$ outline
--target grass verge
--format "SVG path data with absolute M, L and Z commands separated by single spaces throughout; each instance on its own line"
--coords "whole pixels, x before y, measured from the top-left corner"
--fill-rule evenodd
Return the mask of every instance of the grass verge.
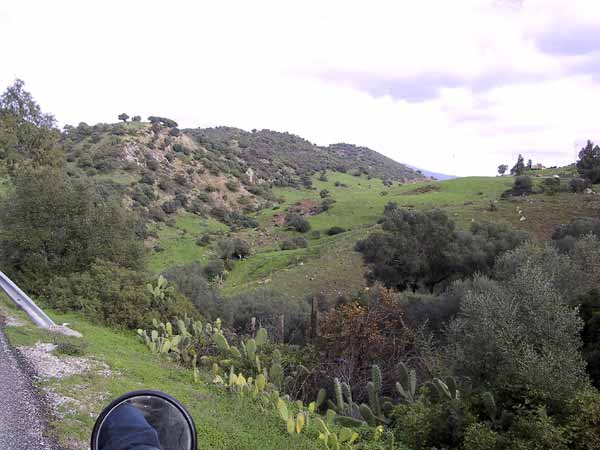
M 274 411 L 262 412 L 251 400 L 231 394 L 210 384 L 207 374 L 202 374 L 201 381 L 195 384 L 191 371 L 181 367 L 165 358 L 151 353 L 131 332 L 119 332 L 87 322 L 74 314 L 61 314 L 50 311 L 49 315 L 58 323 L 68 322 L 75 329 L 83 333 L 85 346 L 85 356 L 109 364 L 112 375 L 107 377 L 93 371 L 82 375 L 77 375 L 62 379 L 50 379 L 39 382 L 39 386 L 69 399 L 61 410 L 61 418 L 51 418 L 50 423 L 61 445 L 69 449 L 86 447 L 95 419 L 105 405 L 112 399 L 126 392 L 139 389 L 157 389 L 167 392 L 180 400 L 189 410 L 197 426 L 199 448 L 217 450 L 279 450 L 285 448 L 305 450 L 319 448 L 314 427 L 299 436 L 288 436 L 282 421 L 276 416 Z M 21 327 L 6 327 L 4 331 L 13 346 L 32 345 L 38 341 L 51 342 L 52 337 L 48 332 L 38 329 L 17 311 L 9 307 L 5 298 L 0 298 L 0 306 L 26 323 Z

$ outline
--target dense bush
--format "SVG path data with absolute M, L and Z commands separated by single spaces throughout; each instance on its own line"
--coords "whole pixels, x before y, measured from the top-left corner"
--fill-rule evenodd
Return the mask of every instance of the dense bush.
M 584 178 L 574 178 L 570 180 L 569 184 L 569 188 L 572 192 L 577 193 L 581 193 L 591 186 L 591 184 L 589 180 Z
M 308 242 L 305 237 L 300 236 L 296 237 L 295 237 L 284 240 L 281 244 L 281 250 L 292 250 L 300 248 L 304 248 L 308 247 Z
M 170 201 L 165 201 L 161 206 L 162 210 L 167 214 L 172 214 L 176 213 L 179 207 L 181 207 L 181 203 L 179 201 L 175 200 L 168 200 Z
M 285 340 L 289 342 L 303 342 L 308 329 L 309 309 L 308 304 L 301 300 L 293 300 L 286 296 L 275 291 L 263 288 L 250 292 L 240 294 L 226 300 L 223 304 L 222 317 L 225 322 L 237 330 L 247 330 L 253 317 L 257 319 L 257 326 L 262 326 L 268 329 L 271 336 L 276 336 L 277 323 L 280 316 L 284 315 Z
M 239 191 L 240 187 L 239 183 L 235 180 L 228 180 L 225 185 L 226 185 L 227 189 L 231 191 L 231 192 L 235 192 Z
M 305 218 L 300 215 L 296 213 L 290 213 L 285 218 L 285 223 L 289 228 L 302 233 L 309 231 L 311 227 L 309 222 Z
M 118 198 L 114 198 L 107 192 L 108 197 L 103 197 L 98 185 L 89 180 L 71 179 L 63 172 L 50 169 L 41 169 L 23 174 L 14 179 L 15 189 L 8 194 L 0 209 L 0 258 L 6 271 L 13 275 L 17 282 L 24 282 L 22 287 L 34 291 L 44 285 L 46 281 L 53 277 L 87 270 L 95 259 L 99 258 L 111 261 L 124 267 L 139 268 L 143 260 L 143 246 L 139 234 L 142 228 L 137 218 L 121 206 Z
M 583 217 L 574 219 L 568 224 L 559 225 L 555 230 L 552 237 L 556 246 L 561 252 L 566 253 L 571 252 L 575 247 L 578 239 L 587 235 L 590 235 L 597 239 L 600 239 L 600 220 L 592 218 Z
M 330 237 L 331 236 L 343 233 L 347 231 L 345 228 L 337 226 L 335 226 L 328 229 L 327 233 Z
M 579 312 L 584 325 L 581 334 L 583 345 L 582 354 L 587 363 L 587 370 L 591 380 L 595 387 L 600 388 L 600 291 L 596 288 L 578 297 L 576 302 L 579 306 Z
M 218 256 L 227 263 L 229 260 L 236 259 L 242 259 L 250 255 L 250 248 L 249 243 L 245 241 L 240 239 L 223 239 L 217 243 L 217 248 L 216 248 Z
M 203 234 L 196 240 L 196 244 L 200 246 L 204 246 L 208 245 L 211 241 L 211 239 L 210 234 L 206 233 L 204 234 Z
M 478 272 L 487 273 L 500 253 L 515 247 L 526 239 L 526 235 L 501 225 L 482 224 L 473 226 L 472 233 L 463 233 L 456 231 L 455 226 L 446 213 L 440 210 L 422 211 L 413 211 L 400 208 L 394 203 L 389 203 L 384 210 L 384 216 L 380 221 L 383 231 L 377 231 L 357 243 L 355 249 L 363 254 L 363 259 L 371 269 L 366 275 L 368 282 L 380 281 L 387 287 L 393 287 L 399 290 L 424 288 L 432 291 L 436 287 L 446 286 L 454 280 Z
M 542 186 L 544 190 L 544 192 L 550 195 L 552 195 L 562 191 L 561 181 L 560 178 L 550 177 L 552 178 L 547 178 L 543 180 Z
M 203 273 L 207 280 L 212 281 L 222 278 L 225 271 L 225 265 L 222 259 L 215 258 L 210 260 L 203 269 Z
M 578 389 L 585 385 L 585 367 L 580 352 L 582 322 L 577 312 L 564 303 L 559 293 L 549 281 L 549 275 L 540 268 L 526 261 L 513 278 L 502 284 L 483 277 L 476 278 L 472 289 L 467 291 L 462 301 L 459 315 L 450 325 L 450 350 L 455 373 L 470 377 L 474 385 L 491 388 L 503 401 L 516 404 L 524 397 L 536 401 L 540 401 L 556 406 L 572 399 Z
M 320 204 L 318 210 L 319 213 L 321 213 L 329 210 L 336 202 L 334 199 L 330 198 L 325 198 Z
M 92 264 L 89 270 L 54 279 L 44 291 L 44 300 L 52 307 L 61 311 L 78 311 L 89 318 L 115 327 L 133 329 L 148 326 L 154 318 L 158 319 L 165 316 L 196 316 L 197 314 L 193 306 L 187 299 L 171 289 L 165 288 L 159 291 L 164 295 L 156 297 L 148 290 L 147 285 L 151 281 L 145 273 L 120 267 L 115 264 L 98 260 Z
M 210 320 L 214 320 L 219 317 L 222 300 L 218 291 L 207 282 L 207 267 L 212 264 L 203 267 L 195 261 L 193 263 L 183 266 L 172 267 L 164 273 L 165 278 L 174 284 L 180 292 L 186 296 L 194 305 L 203 316 Z M 212 265 L 208 272 L 212 273 Z M 218 260 L 222 266 L 222 261 Z
M 514 196 L 521 196 L 531 194 L 533 191 L 533 183 L 531 177 L 522 175 L 516 177 L 513 186 L 510 190 L 509 190 L 504 193 Z

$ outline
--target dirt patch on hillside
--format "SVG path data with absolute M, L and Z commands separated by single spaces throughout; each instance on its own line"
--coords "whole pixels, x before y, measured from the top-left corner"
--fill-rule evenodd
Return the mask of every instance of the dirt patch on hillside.
M 283 226 L 285 223 L 285 219 L 288 214 L 298 214 L 302 216 L 312 216 L 318 214 L 318 202 L 314 200 L 306 199 L 296 203 L 292 206 L 288 208 L 286 212 L 279 213 L 274 216 L 273 219 L 274 224 L 278 226 Z
M 436 192 L 440 190 L 440 187 L 437 185 L 427 185 L 412 190 L 401 193 L 400 195 L 414 195 L 425 194 L 431 192 Z

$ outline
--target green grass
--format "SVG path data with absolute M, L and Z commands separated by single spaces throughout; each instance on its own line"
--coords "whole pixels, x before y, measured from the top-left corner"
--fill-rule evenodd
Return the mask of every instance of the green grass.
M 470 201 L 484 203 L 497 198 L 503 191 L 509 188 L 513 181 L 511 178 L 489 177 L 471 177 L 440 181 L 427 181 L 414 184 L 400 185 L 396 184 L 391 187 L 385 187 L 380 179 L 368 180 L 365 176 L 359 177 L 338 173 L 328 173 L 328 182 L 320 182 L 315 177 L 314 185 L 317 190 L 296 190 L 289 188 L 274 189 L 275 196 L 286 198 L 279 210 L 265 210 L 259 214 L 259 223 L 268 224 L 275 214 L 280 213 L 300 200 L 314 200 L 320 202 L 319 192 L 326 188 L 336 202 L 330 210 L 309 219 L 313 229 L 325 231 L 333 226 L 341 226 L 345 228 L 352 228 L 374 224 L 381 216 L 387 202 L 393 201 L 402 206 L 420 208 L 458 206 Z M 425 193 L 411 193 L 416 189 L 432 185 L 436 190 Z M 335 187 L 336 181 L 346 184 L 348 187 Z
M 53 379 L 44 381 L 40 384 L 76 401 L 65 406 L 62 420 L 52 418 L 50 422 L 61 444 L 69 449 L 69 443 L 84 443 L 88 441 L 95 418 L 110 400 L 128 391 L 140 389 L 156 389 L 164 391 L 178 398 L 189 410 L 196 424 L 200 449 L 229 450 L 279 450 L 284 448 L 303 449 L 317 449 L 316 429 L 310 428 L 304 435 L 288 437 L 283 422 L 271 411 L 264 413 L 250 400 L 227 392 L 210 384 L 206 373 L 198 383 L 193 382 L 192 373 L 163 357 L 153 354 L 130 332 L 117 332 L 88 322 L 73 314 L 60 314 L 50 311 L 49 315 L 58 323 L 69 322 L 73 328 L 83 333 L 83 339 L 86 345 L 86 356 L 109 365 L 113 375 L 108 377 L 92 372 L 63 379 Z M 12 345 L 31 345 L 38 341 L 50 342 L 52 336 L 28 323 L 23 327 L 6 327 L 5 332 Z M 8 309 L 5 300 L 0 299 L 0 307 Z M 12 315 L 23 316 L 10 307 Z
M 159 244 L 163 251 L 157 252 L 153 250 L 148 260 L 148 266 L 151 271 L 156 272 L 160 272 L 169 267 L 186 264 L 196 261 L 204 263 L 208 260 L 210 253 L 210 247 L 203 247 L 196 245 L 196 239 L 205 232 L 216 233 L 226 232 L 229 227 L 213 219 L 204 219 L 188 212 L 177 215 L 175 226 L 168 226 L 164 224 L 157 225 L 155 229 L 159 238 Z
M 289 298 L 302 298 L 316 292 L 321 292 L 326 295 L 335 296 L 361 289 L 364 285 L 363 275 L 364 268 L 359 254 L 353 250 L 356 241 L 366 236 L 366 230 L 360 229 L 333 236 L 325 236 L 318 240 L 309 240 L 309 248 L 285 251 L 271 250 L 257 253 L 242 261 L 236 262 L 233 269 L 226 279 L 222 287 L 223 294 L 230 295 L 264 286 L 284 292 Z
M 302 297 L 319 292 L 334 296 L 351 293 L 365 286 L 363 275 L 365 271 L 360 255 L 354 251 L 355 242 L 365 237 L 380 218 L 387 203 L 393 201 L 402 206 L 416 208 L 427 208 L 438 207 L 447 209 L 459 226 L 464 229 L 468 228 L 472 220 L 479 220 L 482 212 L 512 184 L 512 178 L 488 177 L 471 177 L 438 182 L 430 181 L 413 184 L 384 187 L 382 180 L 328 172 L 328 182 L 318 181 L 317 176 L 313 178 L 315 190 L 284 188 L 275 188 L 274 194 L 285 199 L 279 208 L 262 210 L 257 216 L 262 231 L 247 232 L 245 237 L 258 244 L 253 246 L 253 255 L 243 261 L 237 262 L 222 286 L 224 295 L 230 295 L 249 289 L 265 286 L 284 292 L 291 297 Z M 319 230 L 324 237 L 318 240 L 309 237 L 309 248 L 287 251 L 278 250 L 280 240 L 298 234 L 274 225 L 273 217 L 277 214 L 285 214 L 285 210 L 300 201 L 311 200 L 318 203 L 322 200 L 318 192 L 326 188 L 336 202 L 330 210 L 308 218 L 313 230 Z M 332 226 L 341 226 L 350 231 L 337 236 L 329 237 L 324 234 Z M 419 193 L 418 189 L 433 187 L 428 192 Z M 348 187 L 335 187 L 335 181 L 343 183 Z

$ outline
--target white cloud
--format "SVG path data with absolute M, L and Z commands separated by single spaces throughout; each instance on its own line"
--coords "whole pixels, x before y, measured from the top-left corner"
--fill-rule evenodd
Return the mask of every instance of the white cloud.
M 329 1 L 284 2 L 280 1 L 155 1 L 99 2 L 58 0 L 54 2 L 22 0 L 0 4 L 0 40 L 3 44 L 0 85 L 7 85 L 16 77 L 22 77 L 45 110 L 53 112 L 62 123 L 115 121 L 118 113 L 168 115 L 187 127 L 223 125 L 290 131 L 321 144 L 343 141 L 369 146 L 398 160 L 432 170 L 460 174 L 492 173 L 498 164 L 514 160 L 519 152 L 548 164 L 572 162 L 575 140 L 600 137 L 600 128 L 593 112 L 600 98 L 600 73 L 594 73 L 595 39 L 578 35 L 577 30 L 600 26 L 600 3 L 574 0 L 478 1 Z

